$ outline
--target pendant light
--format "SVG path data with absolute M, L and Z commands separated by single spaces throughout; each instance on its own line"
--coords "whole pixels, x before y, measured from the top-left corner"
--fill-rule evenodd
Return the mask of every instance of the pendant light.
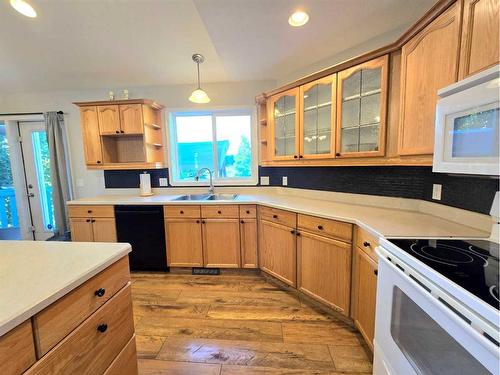
M 199 65 L 204 62 L 204 57 L 200 54 L 197 53 L 192 56 L 192 60 L 197 64 L 198 81 L 198 85 L 197 89 L 192 92 L 190 98 L 189 96 L 189 101 L 200 104 L 209 103 L 210 99 L 204 90 L 201 89 L 200 82 L 200 69 Z

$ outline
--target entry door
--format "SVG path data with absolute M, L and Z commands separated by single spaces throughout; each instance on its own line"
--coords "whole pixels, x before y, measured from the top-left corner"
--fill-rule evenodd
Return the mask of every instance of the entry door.
M 45 240 L 52 236 L 55 228 L 53 203 L 52 198 L 52 187 L 50 175 L 50 158 L 44 122 L 19 122 L 19 126 L 22 143 L 22 151 L 24 162 L 26 180 L 27 194 L 29 201 L 32 219 L 35 240 Z

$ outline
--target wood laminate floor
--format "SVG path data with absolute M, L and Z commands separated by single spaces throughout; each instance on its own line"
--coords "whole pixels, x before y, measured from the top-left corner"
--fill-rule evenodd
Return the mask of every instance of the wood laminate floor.
M 133 273 L 132 278 L 132 288 L 140 374 L 145 375 L 171 374 L 176 375 L 225 375 L 330 374 L 366 374 L 372 372 L 371 360 L 360 335 L 356 330 L 333 315 L 323 312 L 298 294 L 282 290 L 259 275 L 237 275 L 199 276 L 172 274 Z

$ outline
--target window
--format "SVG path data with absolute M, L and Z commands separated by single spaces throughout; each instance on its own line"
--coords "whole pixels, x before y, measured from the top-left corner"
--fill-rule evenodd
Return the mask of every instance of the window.
M 253 126 L 252 109 L 239 109 L 241 110 L 175 112 L 170 115 L 170 176 L 170 184 L 175 185 L 194 185 L 199 183 L 195 181 L 196 172 L 202 168 L 208 168 L 213 172 L 214 184 L 219 185 L 251 185 L 257 183 L 257 167 L 255 137 L 256 126 Z M 200 179 L 205 185 L 209 178 L 208 173 L 204 173 Z

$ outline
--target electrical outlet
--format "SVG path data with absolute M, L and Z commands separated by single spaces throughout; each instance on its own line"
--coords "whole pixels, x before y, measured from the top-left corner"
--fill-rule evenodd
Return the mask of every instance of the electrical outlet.
M 270 184 L 269 177 L 270 176 L 261 176 L 260 179 L 260 185 L 268 185 Z
M 283 186 L 287 186 L 288 185 L 288 181 L 287 176 L 283 176 L 282 179 L 282 184 Z
M 442 185 L 440 184 L 433 184 L 432 199 L 437 200 L 441 200 L 442 189 Z
M 167 187 L 168 185 L 168 179 L 166 178 L 159 178 L 159 186 L 163 187 Z

